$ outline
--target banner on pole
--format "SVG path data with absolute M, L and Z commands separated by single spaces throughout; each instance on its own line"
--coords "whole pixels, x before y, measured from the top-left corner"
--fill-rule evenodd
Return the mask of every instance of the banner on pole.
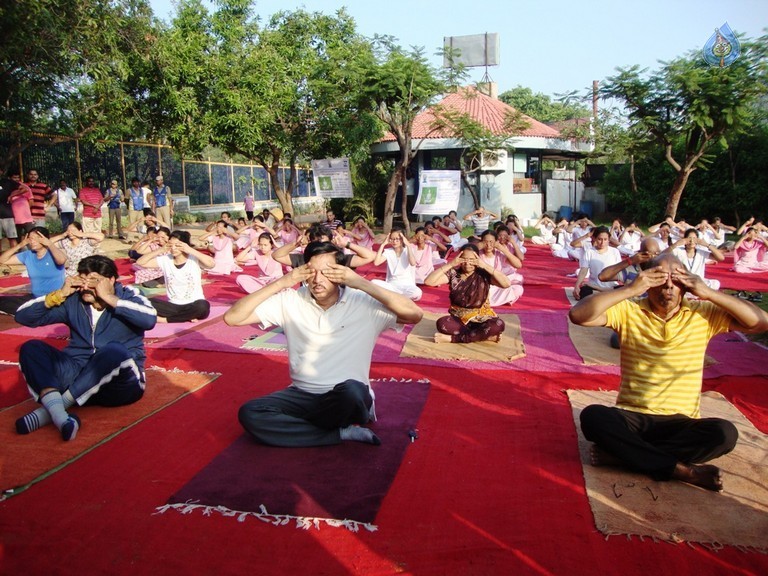
M 461 172 L 457 170 L 425 170 L 421 172 L 419 192 L 413 211 L 416 214 L 422 214 L 443 215 L 457 209 L 460 200 L 461 178 Z
M 353 198 L 353 191 L 349 167 L 349 158 L 337 158 L 333 159 L 312 160 L 313 179 L 315 188 L 318 195 L 327 198 Z

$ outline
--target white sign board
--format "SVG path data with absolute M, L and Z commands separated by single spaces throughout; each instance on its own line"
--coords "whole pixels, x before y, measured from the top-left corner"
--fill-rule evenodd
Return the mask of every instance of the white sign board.
M 462 64 L 466 67 L 498 66 L 500 62 L 500 42 L 498 33 L 487 33 L 482 34 L 448 37 L 444 37 L 444 46 L 445 50 L 443 67 L 449 67 L 453 65 Z M 453 63 L 450 62 L 453 57 Z
M 461 178 L 461 170 L 426 170 L 421 172 L 420 179 L 419 193 L 412 213 L 419 214 L 443 215 L 457 209 L 460 200 Z
M 353 198 L 353 191 L 349 167 L 349 158 L 337 158 L 333 159 L 312 160 L 313 179 L 315 188 L 318 195 L 327 198 Z

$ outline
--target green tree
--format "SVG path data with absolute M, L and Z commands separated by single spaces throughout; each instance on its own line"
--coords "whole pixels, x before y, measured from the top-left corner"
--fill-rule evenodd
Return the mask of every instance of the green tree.
M 388 182 L 384 205 L 383 227 L 386 234 L 392 229 L 398 186 L 405 188 L 407 169 L 418 153 L 418 147 L 414 148 L 412 139 L 413 125 L 416 116 L 448 88 L 450 72 L 438 71 L 429 64 L 421 48 L 412 48 L 408 53 L 397 45 L 393 38 L 377 36 L 374 40 L 374 54 L 364 65 L 362 87 L 362 105 L 371 110 L 382 124 L 394 137 L 398 146 L 398 154 Z M 405 227 L 409 230 L 405 193 L 403 193 L 401 210 Z M 432 130 L 440 129 L 434 126 Z
M 267 171 L 271 186 L 285 212 L 293 212 L 293 192 L 297 185 L 297 166 L 311 159 L 343 156 L 360 157 L 361 153 L 380 132 L 373 114 L 359 110 L 357 91 L 362 82 L 356 61 L 370 52 L 370 44 L 356 32 L 354 22 L 342 9 L 332 16 L 302 11 L 275 13 L 264 27 L 259 27 L 252 0 L 221 0 L 211 16 L 201 9 L 199 0 L 186 0 L 178 7 L 178 13 L 169 34 L 187 45 L 165 50 L 171 73 L 157 69 L 166 76 L 157 100 L 168 109 L 165 132 L 174 146 L 197 153 L 208 139 L 232 156 L 237 155 L 258 163 Z M 282 165 L 288 165 L 290 172 L 287 184 L 282 186 Z
M 541 122 L 549 123 L 581 118 L 590 117 L 592 113 L 589 109 L 577 102 L 573 102 L 569 95 L 565 95 L 559 100 L 553 101 L 551 97 L 541 93 L 535 93 L 529 88 L 518 85 L 514 88 L 499 95 L 499 99 L 514 108 L 521 113 Z
M 31 145 L 57 142 L 60 138 L 38 136 L 51 133 L 89 139 L 122 137 L 136 132 L 141 123 L 140 86 L 136 74 L 141 60 L 147 58 L 154 38 L 155 24 L 146 0 L 28 0 L 23 2 L 5 2 L 0 9 L 3 32 L 0 42 L 0 129 L 10 132 L 15 144 L 0 157 L 0 168 L 6 169 L 23 149 Z
M 648 75 L 636 66 L 620 70 L 600 88 L 602 98 L 615 99 L 625 107 L 630 132 L 636 149 L 661 148 L 675 175 L 667 196 L 665 212 L 674 217 L 691 174 L 696 170 L 707 165 L 711 154 L 728 146 L 728 141 L 748 127 L 754 103 L 766 92 L 766 42 L 768 38 L 764 37 L 756 42 L 742 41 L 742 54 L 733 64 L 723 68 L 708 66 L 697 52 L 664 64 L 659 70 Z M 682 150 L 674 149 L 677 142 L 683 142 Z
M 165 140 L 184 157 L 200 157 L 211 141 L 211 132 L 206 116 L 210 107 L 212 72 L 212 55 L 216 48 L 216 40 L 211 31 L 212 25 L 210 15 L 201 0 L 183 0 L 176 7 L 176 13 L 169 27 L 163 26 L 150 58 L 142 64 L 145 80 L 144 85 L 146 89 L 143 97 L 148 129 L 152 138 Z

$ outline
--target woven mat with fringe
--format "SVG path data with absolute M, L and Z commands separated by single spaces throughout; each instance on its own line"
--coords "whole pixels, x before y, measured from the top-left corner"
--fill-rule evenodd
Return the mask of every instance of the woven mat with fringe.
M 138 423 L 189 394 L 211 383 L 219 374 L 148 369 L 146 390 L 142 399 L 131 405 L 108 408 L 96 406 L 79 407 L 70 410 L 80 416 L 83 424 L 75 439 L 69 442 L 62 441 L 59 431 L 50 425 L 28 435 L 18 435 L 15 431 L 15 420 L 39 406 L 31 398 L 0 411 L 0 444 L 3 448 L 0 458 L 0 489 L 10 494 L 19 492 L 69 464 Z
M 567 390 L 579 439 L 579 447 L 588 498 L 598 530 L 607 535 L 633 535 L 671 542 L 698 543 L 711 549 L 725 545 L 764 552 L 768 550 L 768 437 L 755 428 L 738 410 L 719 393 L 706 391 L 702 396 L 701 411 L 703 417 L 720 417 L 733 422 L 739 430 L 739 440 L 733 452 L 712 462 L 723 470 L 724 492 L 716 493 L 678 482 L 656 482 L 645 476 L 612 467 L 594 467 L 589 464 L 589 444 L 583 436 L 579 424 L 579 413 L 589 404 L 615 405 L 616 392 Z
M 518 316 L 511 314 L 500 314 L 499 316 L 506 324 L 502 339 L 500 343 L 489 341 L 463 344 L 445 343 L 434 343 L 434 336 L 436 329 L 436 320 L 446 314 L 425 311 L 423 318 L 411 331 L 401 352 L 400 356 L 405 357 L 426 358 L 448 360 L 493 361 L 505 362 L 514 360 L 525 356 L 525 348 L 522 340 L 520 322 Z

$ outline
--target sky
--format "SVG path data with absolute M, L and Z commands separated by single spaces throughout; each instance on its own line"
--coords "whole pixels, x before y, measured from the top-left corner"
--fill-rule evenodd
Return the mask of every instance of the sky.
M 375 34 L 394 36 L 401 47 L 422 46 L 434 66 L 442 66 L 442 58 L 434 55 L 442 46 L 444 37 L 496 33 L 500 36 L 500 64 L 487 68 L 487 74 L 498 86 L 499 94 L 520 85 L 552 97 L 574 91 L 586 94 L 595 79 L 599 81 L 615 74 L 617 67 L 636 65 L 653 70 L 659 68 L 659 63 L 702 48 L 716 28 L 727 22 L 734 31 L 754 39 L 768 32 L 768 0 L 646 0 L 642 2 L 622 0 L 418 0 L 256 0 L 256 11 L 263 23 L 277 11 L 302 9 L 331 15 L 343 7 L 353 17 L 361 34 L 371 37 Z M 174 11 L 173 0 L 149 0 L 155 14 L 168 22 Z M 486 72 L 485 67 L 471 69 L 468 82 L 480 81 Z

